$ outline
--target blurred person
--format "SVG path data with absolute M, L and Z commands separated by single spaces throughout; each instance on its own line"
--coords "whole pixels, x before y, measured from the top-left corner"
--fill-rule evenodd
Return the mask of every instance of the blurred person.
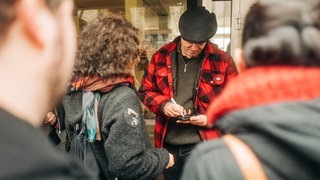
M 73 1 L 65 0 L 0 0 L 0 82 L 1 86 L 0 91 L 0 142 L 1 146 L 0 151 L 0 179 L 94 179 L 82 166 L 65 154 L 57 151 L 49 142 L 46 136 L 41 132 L 40 127 L 43 122 L 44 115 L 52 109 L 63 93 L 71 74 L 74 61 L 76 33 L 72 16 L 73 5 Z
M 60 133 L 59 129 L 57 127 L 60 123 L 57 122 L 59 121 L 54 113 L 50 111 L 51 112 L 48 112 L 44 118 L 43 123 L 41 126 L 41 129 L 45 135 L 47 135 L 50 141 L 55 145 L 59 145 L 61 142 L 61 140 L 58 134 L 59 133 Z
M 217 28 L 217 24 L 215 14 L 208 11 L 203 7 L 195 7 L 184 12 L 179 19 L 179 30 L 182 35 L 177 37 L 173 41 L 163 46 L 154 54 L 141 82 L 141 86 L 138 92 L 140 98 L 146 107 L 156 114 L 155 137 L 155 143 L 156 147 L 164 147 L 174 155 L 175 165 L 163 173 L 166 180 L 177 180 L 181 177 L 182 168 L 188 156 L 195 145 L 215 135 L 203 127 L 207 124 L 207 109 L 210 103 L 214 100 L 231 78 L 235 77 L 238 73 L 233 60 L 227 53 L 218 48 L 216 44 L 210 42 L 210 39 L 215 35 Z M 191 118 L 187 118 L 187 114 L 191 114 Z
M 63 104 L 65 111 L 65 120 L 68 137 L 71 143 L 70 152 L 92 171 L 99 175 L 100 179 L 153 179 L 165 169 L 173 165 L 173 157 L 167 150 L 159 148 L 152 148 L 142 113 L 142 105 L 137 96 L 135 88 L 135 78 L 133 73 L 134 67 L 139 60 L 139 43 L 140 43 L 138 30 L 130 23 L 122 17 L 112 15 L 100 17 L 94 22 L 87 25 L 82 32 L 79 38 L 78 52 L 73 77 L 66 95 L 63 100 Z M 93 119 L 93 129 L 89 121 Z M 86 134 L 81 137 L 81 133 Z M 80 148 L 84 148 L 84 153 Z
M 69 142 L 66 130 L 65 121 L 65 113 L 62 102 L 59 102 L 57 106 L 55 108 L 54 113 L 56 117 L 57 120 L 55 121 L 57 122 L 55 125 L 57 133 L 60 139 L 60 143 L 57 146 L 57 148 L 62 150 L 65 151 L 69 152 L 70 148 L 70 142 Z
M 311 180 L 320 178 L 320 158 L 319 154 L 320 148 L 319 142 L 320 132 L 320 40 L 320 0 L 262 0 L 256 2 L 249 11 L 245 20 L 242 38 L 242 49 L 237 51 L 235 58 L 239 64 L 241 75 L 230 81 L 222 93 L 210 106 L 208 112 L 208 126 L 213 126 L 220 134 L 222 138 L 204 143 L 196 147 L 185 167 L 182 179 L 186 180 L 245 179 L 286 179 L 290 180 L 296 179 Z
M 66 138 L 67 137 L 65 128 L 64 119 L 64 110 L 60 101 L 53 111 L 48 112 L 45 117 L 44 120 L 43 124 L 41 126 L 42 131 L 47 135 L 49 139 L 57 148 L 62 150 L 64 151 L 68 151 L 68 142 Z

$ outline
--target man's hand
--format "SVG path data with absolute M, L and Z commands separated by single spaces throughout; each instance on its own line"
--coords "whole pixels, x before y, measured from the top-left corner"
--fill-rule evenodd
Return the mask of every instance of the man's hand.
M 190 120 L 178 120 L 177 123 L 191 124 L 193 125 L 202 126 L 206 126 L 207 124 L 207 116 L 202 114 L 198 115 L 196 115 L 191 117 Z
M 166 169 L 167 169 L 173 166 L 174 164 L 174 156 L 173 155 L 169 153 L 169 162 L 165 168 Z
M 165 105 L 163 109 L 165 115 L 169 117 L 174 117 L 181 116 L 185 110 L 184 109 L 183 107 L 177 104 L 171 103 L 173 102 L 168 101 Z

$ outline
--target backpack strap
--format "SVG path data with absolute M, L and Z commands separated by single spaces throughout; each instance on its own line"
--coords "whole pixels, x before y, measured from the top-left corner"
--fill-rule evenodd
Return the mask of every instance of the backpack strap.
M 246 180 L 267 180 L 267 178 L 260 162 L 251 148 L 237 137 L 233 135 L 229 134 L 222 136 L 223 141 L 226 143 L 234 157 L 242 172 L 245 179 Z
M 90 92 L 83 92 L 82 101 L 82 109 L 83 113 L 82 122 L 84 128 L 85 128 L 87 135 L 87 141 L 92 142 L 97 140 L 101 140 L 100 132 L 99 123 L 96 112 L 98 108 L 98 106 L 100 99 L 100 93 L 96 92 L 92 92 L 88 91 Z
M 99 167 L 101 171 L 104 175 L 107 180 L 109 174 L 108 171 L 108 167 L 107 160 L 103 144 L 103 141 L 101 140 L 100 123 L 98 116 L 98 107 L 100 103 L 100 100 L 101 96 L 99 92 L 92 92 L 88 91 L 90 92 L 83 92 L 83 112 L 84 112 L 82 124 L 86 133 L 86 143 L 88 143 L 92 150 Z

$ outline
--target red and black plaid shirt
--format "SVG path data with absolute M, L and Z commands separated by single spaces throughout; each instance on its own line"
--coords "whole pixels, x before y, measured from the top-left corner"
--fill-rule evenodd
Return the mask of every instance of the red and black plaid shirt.
M 172 42 L 161 47 L 153 56 L 147 70 L 144 75 L 141 82 L 141 86 L 138 92 L 139 97 L 146 107 L 156 114 L 155 134 L 155 147 L 162 147 L 169 118 L 164 115 L 161 108 L 164 103 L 174 96 L 173 87 L 174 86 L 172 68 L 173 54 L 176 53 L 176 49 L 181 38 L 180 36 Z M 204 50 L 204 54 L 205 58 L 202 64 L 198 81 L 198 87 L 195 87 L 195 102 L 194 107 L 198 108 L 197 111 L 203 114 L 206 114 L 209 105 L 221 91 L 230 78 L 235 77 L 238 73 L 237 69 L 231 56 L 221 50 L 214 43 L 208 43 Z M 206 140 L 206 134 L 211 132 L 200 130 L 201 139 Z

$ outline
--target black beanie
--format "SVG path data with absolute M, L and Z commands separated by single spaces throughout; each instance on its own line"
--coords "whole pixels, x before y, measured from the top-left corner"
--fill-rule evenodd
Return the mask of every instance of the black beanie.
M 179 30 L 182 37 L 184 39 L 191 42 L 197 43 L 201 43 L 206 41 L 215 35 L 215 34 L 217 30 L 217 22 L 215 14 L 213 12 L 211 13 L 202 6 L 200 7 L 196 7 L 189 9 L 182 14 L 179 21 Z

